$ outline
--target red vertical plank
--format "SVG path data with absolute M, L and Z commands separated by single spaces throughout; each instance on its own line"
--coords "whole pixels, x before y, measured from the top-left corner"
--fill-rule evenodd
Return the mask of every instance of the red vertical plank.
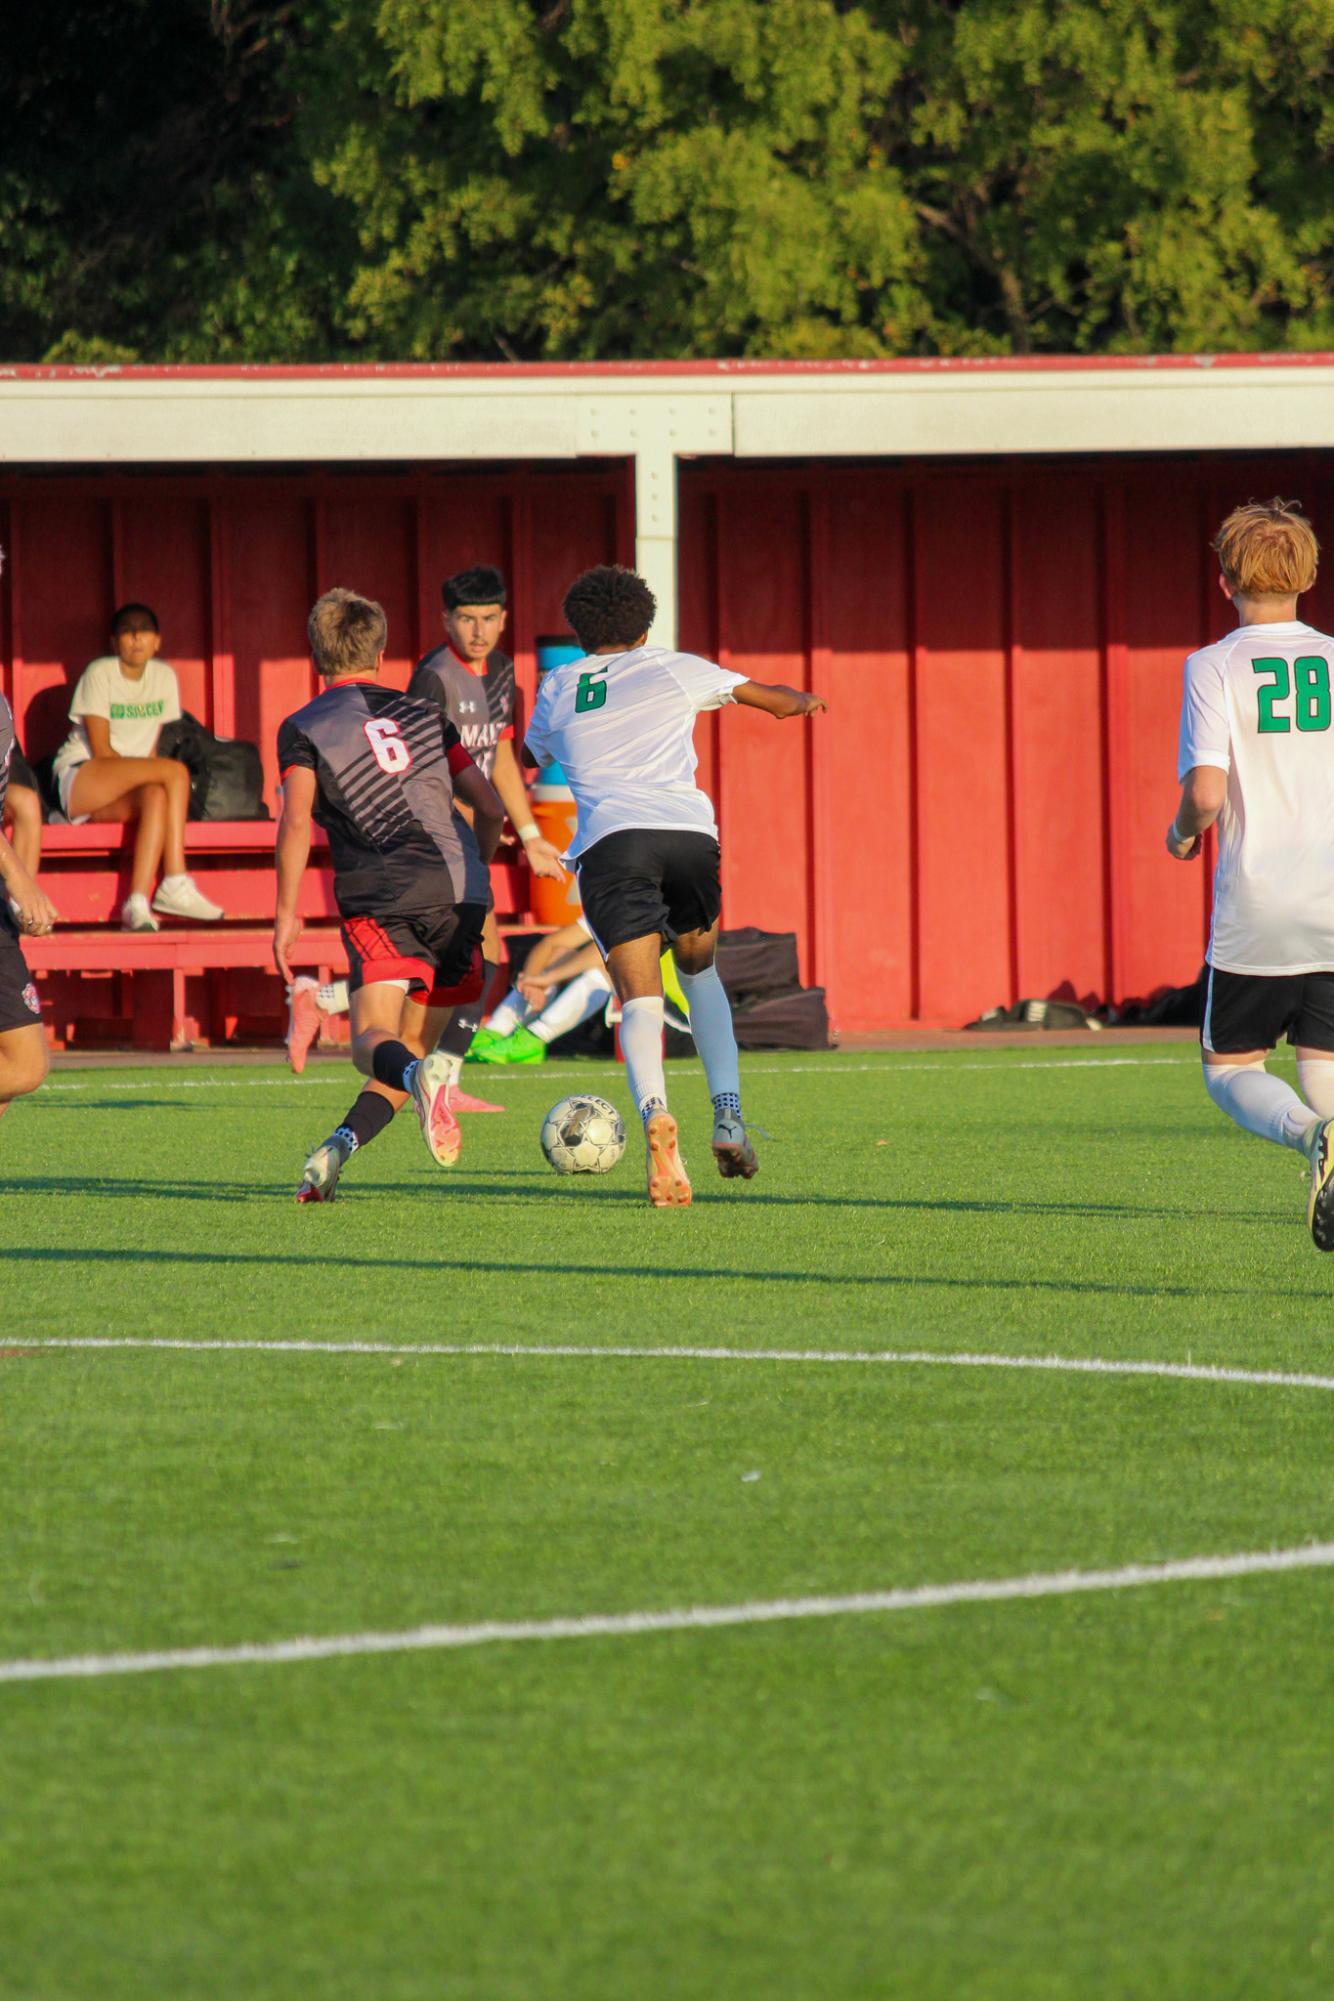
M 90 659 L 104 652 L 113 605 L 105 502 L 84 492 L 77 483 L 59 490 L 34 486 L 21 490 L 14 512 L 16 589 L 21 592 L 23 676 L 21 735 L 27 755 L 38 759 L 57 747 L 68 732 L 68 705 L 76 681 Z
M 814 833 L 817 853 L 818 934 L 823 942 L 817 976 L 826 985 L 836 1024 L 850 1033 L 908 1020 L 913 1008 L 910 720 L 910 578 L 906 507 L 902 483 L 892 475 L 861 472 L 830 477 L 823 548 L 826 569 L 811 658 L 831 707 L 805 727 L 816 780 Z
M 720 726 L 720 803 L 724 866 L 724 923 L 796 931 L 803 978 L 807 977 L 811 944 L 809 859 L 804 846 L 809 819 L 803 730 L 749 710 L 728 710 Z M 726 527 L 720 542 L 720 651 L 734 670 L 759 680 L 804 685 L 807 673 L 804 478 L 800 474 L 773 472 L 733 476 L 721 491 Z
M 1020 477 L 1013 494 L 1012 659 L 1016 982 L 1022 994 L 1047 995 L 1062 989 L 1098 1002 L 1106 997 L 1101 652 L 1099 641 L 1099 514 L 1095 485 L 1085 474 Z
M 119 493 L 113 510 L 117 602 L 146 602 L 157 615 L 161 630 L 161 656 L 176 670 L 183 707 L 208 727 L 214 727 L 209 679 L 212 638 L 209 587 L 210 534 L 206 502 L 194 494 L 183 495 L 165 480 L 139 481 Z
M 405 688 L 416 658 L 415 646 L 418 615 L 415 582 L 415 522 L 409 500 L 398 490 L 341 480 L 325 492 L 321 505 L 322 533 L 317 592 L 340 586 L 353 589 L 381 603 L 388 619 L 388 639 L 383 674 L 386 685 Z
M 231 737 L 236 734 L 236 669 L 231 634 L 231 566 L 230 503 L 225 493 L 215 492 L 209 502 L 209 599 L 211 670 L 210 678 L 213 727 L 220 736 Z
M 283 718 L 309 700 L 316 686 L 308 651 L 306 629 L 311 600 L 309 567 L 309 525 L 306 502 L 294 488 L 274 490 L 258 483 L 237 494 L 233 510 L 231 620 L 236 669 L 236 734 L 258 744 L 264 760 L 267 798 L 274 800 L 277 779 L 276 732 Z
M 475 564 L 494 564 L 508 573 L 511 608 L 507 648 L 512 649 L 512 631 L 518 606 L 505 497 L 494 481 L 466 474 L 430 481 L 418 503 L 416 524 L 417 640 L 422 652 L 440 643 L 444 636 L 441 586 L 445 578 Z
M 1006 754 L 1005 537 L 1003 498 L 993 482 L 975 476 L 932 479 L 918 492 L 915 514 L 915 634 L 914 671 L 921 1018 L 955 1024 L 1011 997 Z

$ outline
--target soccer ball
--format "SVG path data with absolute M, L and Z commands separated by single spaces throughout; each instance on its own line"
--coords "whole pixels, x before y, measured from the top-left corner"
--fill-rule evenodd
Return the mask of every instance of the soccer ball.
M 625 1133 L 622 1120 L 614 1105 L 597 1096 L 577 1095 L 560 1100 L 545 1116 L 539 1140 L 548 1164 L 560 1174 L 602 1174 L 616 1166 L 625 1148 Z

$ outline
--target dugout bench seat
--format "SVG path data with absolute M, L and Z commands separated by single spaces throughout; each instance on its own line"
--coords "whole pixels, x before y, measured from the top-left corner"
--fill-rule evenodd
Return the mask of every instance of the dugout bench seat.
M 44 826 L 40 879 L 61 918 L 53 937 L 23 940 L 24 955 L 37 983 L 49 1039 L 57 1049 L 120 1045 L 158 1051 L 246 1040 L 281 1040 L 287 1016 L 283 984 L 272 964 L 275 821 L 191 822 L 187 829 L 187 865 L 204 893 L 223 907 L 226 917 L 215 925 L 163 919 L 156 934 L 122 931 L 118 915 L 128 887 L 134 825 Z M 347 973 L 324 840 L 317 834 L 298 905 L 305 927 L 292 955 L 294 963 L 324 981 Z M 493 863 L 492 886 L 502 933 L 529 926 L 527 871 L 516 859 Z M 329 1040 L 346 1039 L 345 1018 L 330 1023 Z

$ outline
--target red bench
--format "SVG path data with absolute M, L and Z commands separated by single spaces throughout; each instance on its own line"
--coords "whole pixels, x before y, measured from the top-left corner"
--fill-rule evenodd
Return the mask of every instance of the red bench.
M 59 912 L 60 926 L 52 938 L 24 940 L 25 957 L 36 978 L 51 1039 L 57 1048 L 127 1042 L 144 1049 L 167 1049 L 244 1040 L 280 1040 L 287 1015 L 283 984 L 272 965 L 275 822 L 191 823 L 187 831 L 187 863 L 204 893 L 223 906 L 226 918 L 215 925 L 165 921 L 157 933 L 128 933 L 119 928 L 119 910 L 127 891 L 134 827 L 50 825 L 44 828 L 41 881 Z M 323 981 L 346 973 L 325 844 L 317 844 L 298 905 L 306 926 L 293 959 Z M 527 871 L 514 861 L 493 864 L 492 885 L 502 932 L 527 924 Z

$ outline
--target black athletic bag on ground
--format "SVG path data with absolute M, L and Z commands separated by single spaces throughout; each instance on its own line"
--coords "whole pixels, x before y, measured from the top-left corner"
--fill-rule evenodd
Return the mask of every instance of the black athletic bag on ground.
M 806 989 L 793 985 L 785 990 L 749 997 L 733 1007 L 733 1023 L 738 1047 L 750 1050 L 796 1049 L 826 1049 L 832 1046 L 823 988 Z
M 723 986 L 734 1006 L 754 996 L 787 991 L 799 985 L 796 933 L 768 933 L 753 926 L 719 932 L 715 963 Z

